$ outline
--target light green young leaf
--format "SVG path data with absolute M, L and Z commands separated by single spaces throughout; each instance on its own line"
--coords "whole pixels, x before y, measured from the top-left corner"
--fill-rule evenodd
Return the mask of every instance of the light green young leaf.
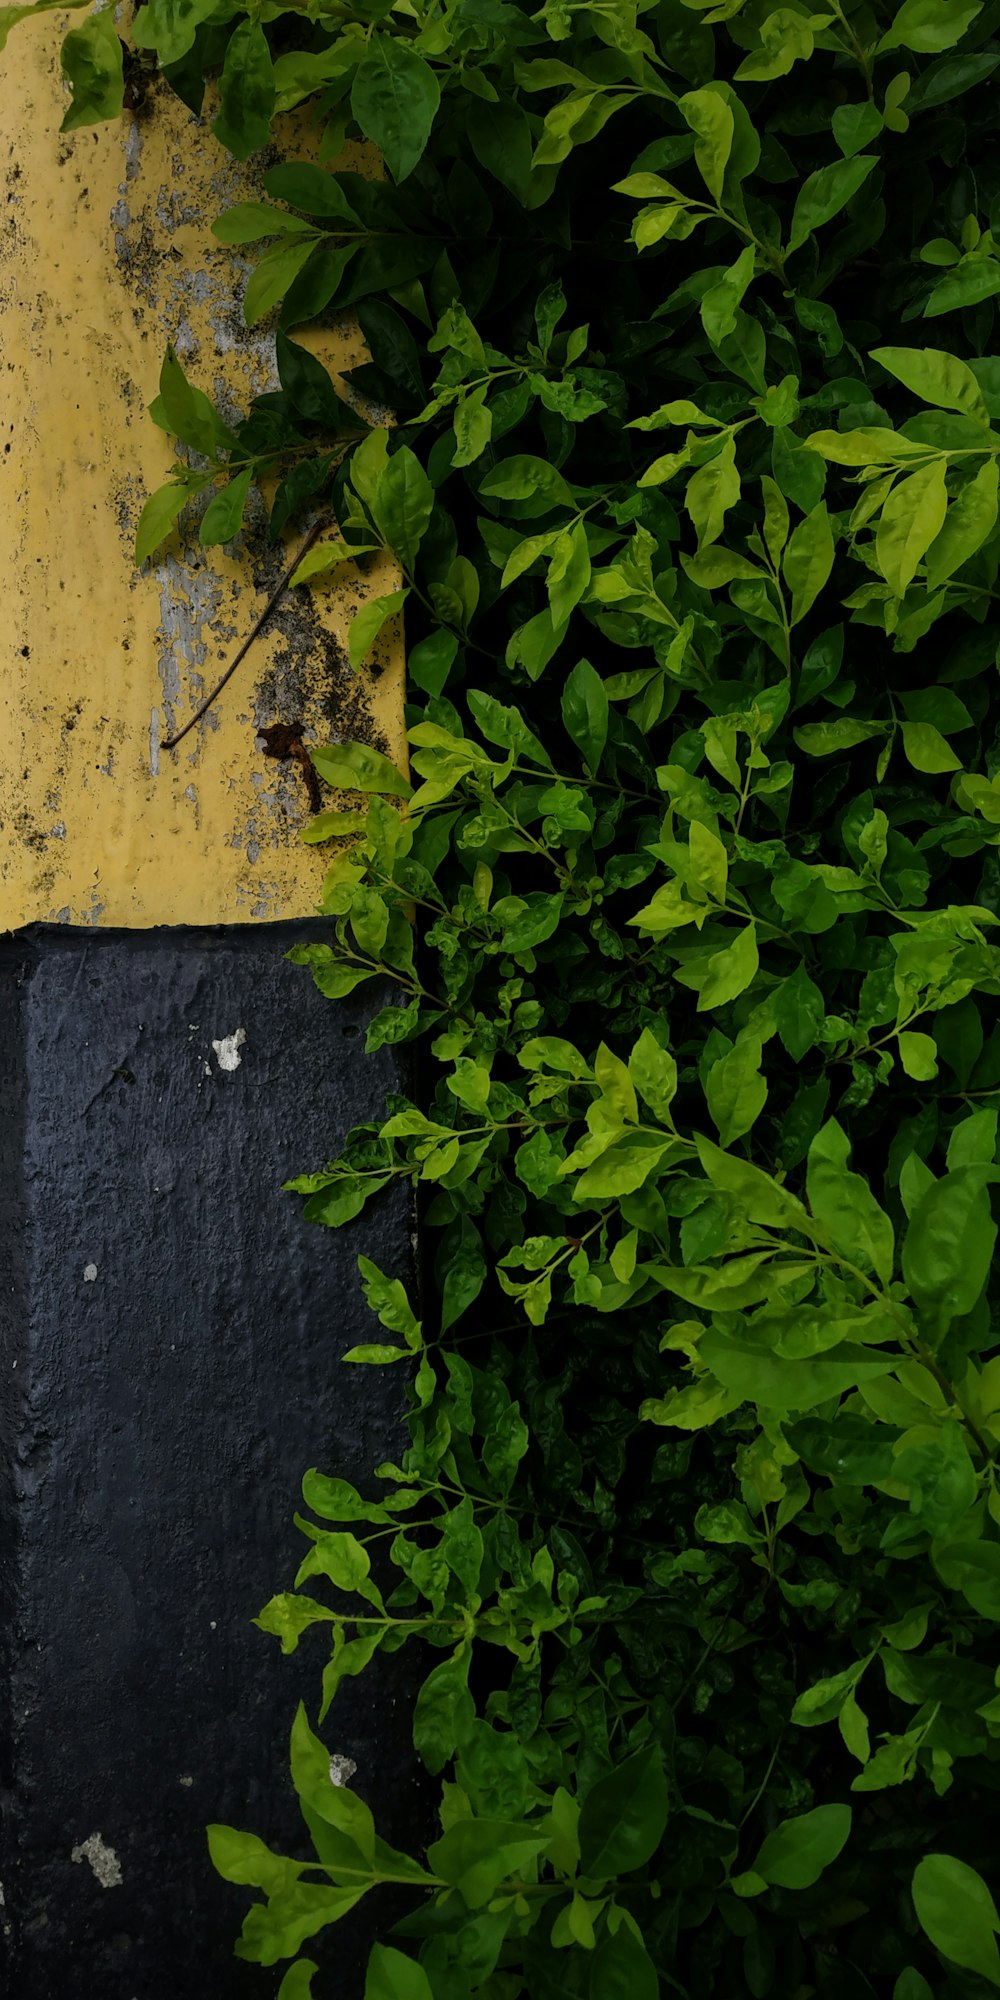
M 997 1234 L 990 1207 L 988 1183 L 997 1177 L 997 1169 L 969 1165 L 950 1172 L 928 1189 L 913 1213 L 903 1247 L 902 1274 L 920 1312 L 926 1316 L 937 1336 L 944 1332 L 952 1319 L 972 1311 L 982 1293 L 991 1269 Z
M 684 504 L 697 533 L 699 552 L 717 539 L 721 533 L 727 511 L 740 500 L 741 484 L 736 464 L 735 437 L 729 435 L 716 455 L 707 463 L 694 472 L 688 482 Z
M 937 408 L 958 411 L 989 427 L 990 418 L 980 385 L 968 365 L 950 353 L 934 349 L 905 349 L 892 347 L 872 349 L 871 359 L 879 363 L 925 403 Z
M 738 935 L 732 945 L 722 948 L 710 957 L 706 974 L 699 980 L 697 1011 L 702 1012 L 721 1007 L 736 998 L 750 986 L 757 973 L 759 960 L 755 922 L 749 922 Z
M 914 578 L 918 566 L 943 526 L 947 508 L 944 458 L 939 458 L 898 482 L 884 504 L 876 536 L 876 555 L 882 574 L 897 596 L 903 596 Z
M 936 317 L 980 303 L 1000 292 L 1000 262 L 993 258 L 970 256 L 948 273 L 936 286 L 924 310 L 924 318 Z
M 961 760 L 950 747 L 938 729 L 928 722 L 904 721 L 900 725 L 904 750 L 907 760 L 914 769 L 929 775 L 962 770 Z
M 903 1031 L 897 1036 L 900 1060 L 906 1074 L 918 1081 L 929 1081 L 936 1077 L 938 1070 L 938 1058 L 937 1045 L 930 1035 L 912 1031 Z
M 91 14 L 81 27 L 72 29 L 63 38 L 60 55 L 62 74 L 71 86 L 72 97 L 59 128 L 63 132 L 74 131 L 82 126 L 120 116 L 123 103 L 123 46 L 119 38 L 113 8 L 106 6 Z
M 434 2000 L 433 1992 L 426 1973 L 416 1960 L 394 1947 L 375 1943 L 369 1959 L 363 2000 Z
M 408 798 L 413 790 L 407 779 L 388 758 L 366 743 L 355 742 L 341 745 L 322 746 L 311 750 L 311 760 L 327 784 L 348 790 L 379 793 Z
M 808 17 L 786 8 L 779 8 L 762 22 L 760 29 L 760 47 L 743 60 L 735 73 L 735 81 L 769 81 L 788 74 L 795 62 L 812 56 L 814 43 Z
M 760 1072 L 762 1046 L 759 1040 L 747 1036 L 735 1045 L 732 1051 L 718 1059 L 708 1071 L 705 1088 L 709 1112 L 718 1130 L 721 1146 L 728 1147 L 750 1130 L 763 1109 L 768 1093 L 767 1082 Z
M 135 563 L 140 566 L 166 538 L 190 496 L 190 490 L 186 482 L 179 483 L 169 482 L 156 490 L 145 502 L 137 528 L 135 551 Z
M 795 528 L 785 550 L 783 562 L 783 575 L 792 594 L 791 625 L 796 625 L 806 616 L 829 579 L 834 559 L 834 541 L 826 504 L 822 500 Z
M 732 110 L 721 95 L 707 87 L 687 93 L 678 100 L 678 108 L 696 137 L 695 162 L 711 194 L 721 202 L 725 174 L 732 150 L 734 134 L 734 118 Z
M 387 622 L 399 613 L 409 594 L 409 590 L 404 588 L 395 591 L 382 598 L 370 600 L 360 608 L 351 621 L 348 636 L 348 656 L 351 665 L 356 671 L 367 658 L 379 634 Z
M 822 1127 L 810 1146 L 807 1169 L 807 1196 L 811 1212 L 835 1249 L 865 1270 L 874 1270 L 885 1286 L 893 1277 L 894 1235 L 891 1222 L 860 1175 L 848 1170 L 851 1143 L 836 1120 L 831 1119 Z
M 949 506 L 943 525 L 927 553 L 927 588 L 932 594 L 957 570 L 977 553 L 993 532 L 998 519 L 998 488 L 1000 484 L 1000 471 L 996 457 L 990 457 L 979 469 L 972 480 L 963 487 Z
M 905 0 L 878 46 L 879 54 L 900 46 L 922 54 L 937 54 L 955 45 L 982 10 L 983 0 L 949 0 L 946 7 L 939 0 Z
M 670 1108 L 678 1086 L 677 1065 L 672 1055 L 661 1047 L 649 1028 L 644 1028 L 633 1048 L 628 1061 L 628 1072 L 634 1086 L 655 1117 L 665 1123 L 669 1122 Z
M 298 1960 L 286 1973 L 278 1990 L 276 2000 L 312 2000 L 312 1979 L 319 1970 L 317 1963 L 309 1960 Z

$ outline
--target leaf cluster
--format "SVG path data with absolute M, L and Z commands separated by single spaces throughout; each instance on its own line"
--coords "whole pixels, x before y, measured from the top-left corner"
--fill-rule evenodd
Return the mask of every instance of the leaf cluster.
M 413 1889 L 413 1912 L 371 1956 L 365 2000 L 655 2000 L 655 1995 L 973 2000 L 999 1986 L 997 1878 L 1000 1358 L 995 1263 L 1000 1093 L 1000 699 L 998 691 L 1000 170 L 993 141 L 1000 35 L 997 0 L 459 0 L 285 7 L 147 0 L 133 32 L 191 104 L 218 70 L 221 141 L 243 157 L 268 138 L 273 114 L 310 99 L 326 125 L 322 164 L 273 167 L 261 202 L 226 211 L 215 235 L 260 250 L 246 293 L 249 324 L 277 310 L 280 385 L 233 431 L 168 355 L 155 414 L 187 450 L 140 524 L 140 560 L 210 487 L 201 539 L 227 540 L 256 481 L 281 470 L 274 533 L 322 505 L 332 525 L 301 564 L 295 587 L 324 588 L 344 563 L 391 551 L 399 582 L 355 616 L 349 656 L 361 668 L 385 620 L 406 609 L 411 772 L 364 744 L 316 749 L 331 799 L 305 837 L 332 843 L 323 901 L 330 936 L 293 952 L 331 1000 L 369 986 L 368 1047 L 417 1042 L 422 1087 L 344 1138 L 334 1161 L 292 1183 L 316 1223 L 343 1227 L 392 1184 L 417 1189 L 430 1261 L 422 1326 L 398 1282 L 363 1264 L 368 1299 L 389 1332 L 348 1359 L 412 1370 L 408 1447 L 372 1495 L 310 1473 L 302 1570 L 260 1620 L 290 1650 L 310 1627 L 330 1632 L 321 1722 L 345 1677 L 406 1646 L 424 1659 L 413 1741 L 440 1786 L 439 1832 L 419 1858 L 388 1848 L 300 1715 L 291 1760 L 314 1859 L 276 1857 L 251 1835 L 213 1830 L 215 1865 L 258 1891 L 239 1950 L 262 1965 L 291 1960 L 280 1994 L 302 2000 L 320 1973 L 300 1948 L 382 1883 Z M 291 331 L 354 308 L 370 353 L 344 401 Z M 335 166 L 345 136 L 376 143 L 390 176 L 375 184 Z

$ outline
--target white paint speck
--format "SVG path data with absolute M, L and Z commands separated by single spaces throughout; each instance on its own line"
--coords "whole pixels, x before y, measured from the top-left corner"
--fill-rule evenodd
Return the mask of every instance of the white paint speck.
M 246 1032 L 241 1026 L 231 1034 L 211 1042 L 220 1070 L 227 1072 L 233 1072 L 241 1065 L 242 1058 L 239 1052 L 246 1042 Z
M 193 1787 L 194 1781 L 192 1776 L 188 1775 L 180 1776 L 178 1781 L 181 1786 L 185 1788 L 189 1788 Z
M 352 1777 L 356 1774 L 358 1767 L 356 1762 L 348 1756 L 336 1753 L 330 1757 L 329 1772 L 331 1783 L 337 1787 L 343 1787 L 348 1785 Z
M 83 1281 L 87 1283 L 91 1283 L 95 1282 L 98 1276 L 98 1267 L 95 1263 L 91 1262 L 84 1267 L 83 1274 Z
M 71 1860 L 75 1863 L 85 1861 L 89 1864 L 98 1883 L 105 1888 L 121 1885 L 123 1880 L 121 1869 L 116 1853 L 96 1831 L 71 1851 Z

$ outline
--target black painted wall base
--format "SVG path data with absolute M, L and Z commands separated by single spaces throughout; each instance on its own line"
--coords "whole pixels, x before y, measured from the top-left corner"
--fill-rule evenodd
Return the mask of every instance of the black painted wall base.
M 401 1387 L 383 1371 L 337 1367 L 341 1351 L 373 1333 L 355 1275 L 359 1250 L 400 1276 L 411 1263 L 409 1214 L 402 1200 L 339 1235 L 305 1224 L 281 1180 L 331 1157 L 349 1125 L 376 1112 L 400 1077 L 394 1052 L 361 1058 L 365 1002 L 330 1005 L 283 955 L 300 925 L 120 934 L 37 928 L 0 946 L 0 1766 L 7 2000 L 245 2000 L 274 1993 L 279 1978 L 231 1958 L 247 1896 L 213 1877 L 202 1829 L 212 1819 L 251 1829 L 277 1844 L 298 1839 L 298 1813 L 287 1777 L 287 1733 L 300 1694 L 315 1715 L 325 1642 L 310 1634 L 290 1660 L 249 1622 L 273 1592 L 289 1587 L 305 1545 L 290 1522 L 307 1465 L 362 1478 L 400 1447 Z M 399 1658 L 343 1689 L 323 1731 L 333 1750 L 349 1755 L 389 1838 L 412 1838 L 417 1795 Z M 363 1924 L 338 1932 L 331 2000 L 360 2000 Z

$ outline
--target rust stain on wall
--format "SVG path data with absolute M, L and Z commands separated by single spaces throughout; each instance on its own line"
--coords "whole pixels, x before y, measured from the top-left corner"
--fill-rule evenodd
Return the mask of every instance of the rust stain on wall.
M 200 548 L 195 518 L 138 574 L 131 553 L 142 501 L 168 474 L 173 447 L 148 418 L 166 342 L 172 339 L 190 377 L 234 417 L 257 391 L 275 386 L 272 327 L 245 330 L 241 297 L 251 263 L 209 236 L 207 222 L 232 201 L 258 197 L 266 156 L 243 166 L 228 159 L 203 123 L 162 87 L 121 123 L 59 136 L 65 98 L 53 20 L 16 27 L 7 48 L 0 111 L 0 368 L 0 502 L 3 524 L 0 701 L 0 930 L 39 920 L 126 926 L 273 919 L 314 913 L 325 855 L 297 838 L 311 810 L 300 760 L 275 758 L 260 731 L 286 723 L 308 744 L 362 735 L 403 762 L 402 656 L 399 626 L 387 628 L 370 669 L 356 675 L 346 661 L 346 629 L 359 603 L 396 586 L 389 563 L 345 573 L 324 590 L 288 592 L 217 704 L 174 754 L 161 748 L 215 684 L 272 593 L 295 545 L 270 547 L 259 500 L 241 536 L 224 550 Z M 307 340 L 333 371 L 362 358 L 357 328 L 347 321 Z M 285 157 L 314 151 L 308 127 L 289 117 L 282 147 Z

